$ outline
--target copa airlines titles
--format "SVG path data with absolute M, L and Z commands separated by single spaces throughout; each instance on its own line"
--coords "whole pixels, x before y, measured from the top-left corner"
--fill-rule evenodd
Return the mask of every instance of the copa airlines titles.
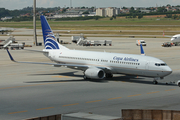
M 113 60 L 122 61 L 122 60 L 127 61 L 131 61 L 138 62 L 140 60 L 136 59 L 135 59 L 131 57 L 123 57 L 125 58 L 121 57 L 114 56 L 113 59 Z

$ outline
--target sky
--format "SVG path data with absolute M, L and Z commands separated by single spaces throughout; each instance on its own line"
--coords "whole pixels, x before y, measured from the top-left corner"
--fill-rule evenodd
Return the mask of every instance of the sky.
M 71 0 L 72 2 L 72 7 L 80 7 L 84 6 L 86 7 L 90 7 L 94 6 L 98 8 L 99 7 L 135 7 L 156 7 L 157 4 L 158 8 L 160 6 L 165 6 L 168 4 L 172 5 L 173 6 L 180 5 L 180 0 Z M 21 9 L 29 6 L 29 7 L 33 6 L 33 1 L 35 0 L 0 0 L 0 8 L 3 8 L 11 10 L 17 9 Z M 36 0 L 36 6 L 39 7 L 45 7 L 43 8 L 52 7 L 70 7 L 70 0 Z

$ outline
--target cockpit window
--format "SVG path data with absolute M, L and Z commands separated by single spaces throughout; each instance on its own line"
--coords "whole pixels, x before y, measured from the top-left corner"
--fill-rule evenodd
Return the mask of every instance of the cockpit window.
M 161 66 L 167 66 L 167 64 L 165 63 L 161 63 Z
M 160 64 L 159 63 L 155 63 L 156 66 L 160 66 Z
M 167 66 L 167 64 L 165 63 L 155 63 L 156 66 Z

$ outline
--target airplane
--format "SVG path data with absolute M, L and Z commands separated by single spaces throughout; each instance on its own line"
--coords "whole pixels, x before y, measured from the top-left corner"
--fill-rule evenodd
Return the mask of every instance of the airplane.
M 32 51 L 40 52 L 42 53 L 52 61 L 56 62 L 55 63 L 51 63 L 31 62 L 25 62 L 15 61 L 14 59 L 8 50 L 7 48 L 7 51 L 10 58 L 13 62 L 22 63 L 35 64 L 39 64 L 52 65 L 55 67 L 59 67 L 64 66 L 69 68 L 78 70 L 82 70 L 84 74 L 83 77 L 85 79 L 97 79 L 112 78 L 114 73 L 115 74 L 122 74 L 129 75 L 142 76 L 147 77 L 154 78 L 153 83 L 156 84 L 158 83 L 157 80 L 162 79 L 166 76 L 172 73 L 172 70 L 166 63 L 159 59 L 154 57 L 146 56 L 143 49 L 142 45 L 140 45 L 141 51 L 141 55 L 129 54 L 117 53 L 99 52 L 91 51 L 73 50 L 69 49 L 66 47 L 62 45 L 57 42 L 53 33 L 45 17 L 46 16 L 41 15 L 40 17 L 44 42 L 44 49 L 41 51 L 34 50 Z
M 171 42 L 174 43 L 180 43 L 180 34 L 177 34 L 173 36 L 170 36 L 164 35 L 164 31 L 163 33 L 163 36 L 171 38 Z
M 10 33 L 14 31 L 14 28 L 0 28 L 0 33 L 2 34 L 6 33 L 7 35 L 9 31 Z
M 171 37 L 171 41 L 174 43 L 179 43 L 180 41 L 180 34 L 177 34 Z

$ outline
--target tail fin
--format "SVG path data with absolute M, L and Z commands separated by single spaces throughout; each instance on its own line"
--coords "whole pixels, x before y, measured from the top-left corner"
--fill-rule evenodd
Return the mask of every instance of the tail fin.
M 145 53 L 143 49 L 142 44 L 140 44 L 141 54 L 141 55 L 145 55 Z
M 45 49 L 55 49 L 66 48 L 67 50 L 67 48 L 61 45 L 57 42 L 53 33 L 45 17 L 46 16 L 41 15 L 40 17 L 41 21 L 42 30 L 44 42 Z

